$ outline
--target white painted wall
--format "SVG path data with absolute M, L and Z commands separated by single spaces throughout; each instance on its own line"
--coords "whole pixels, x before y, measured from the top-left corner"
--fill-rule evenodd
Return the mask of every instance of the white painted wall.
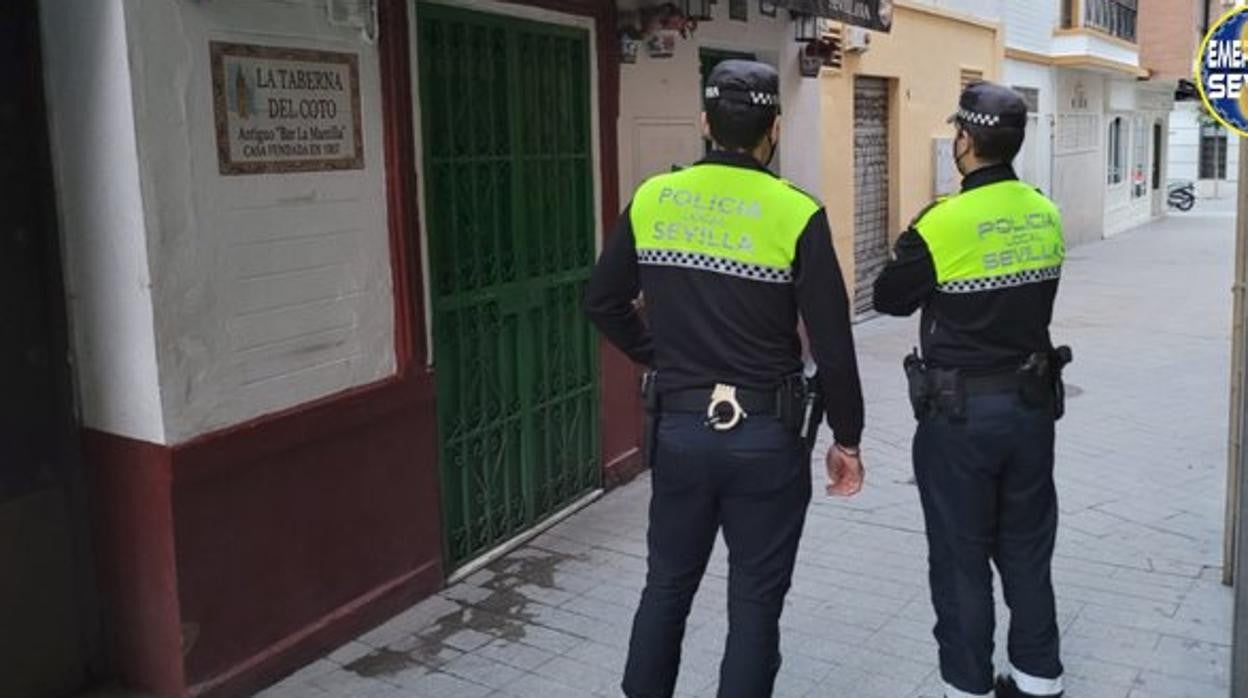
M 123 0 L 43 0 L 40 4 L 45 76 L 67 294 L 82 421 L 86 427 L 151 442 L 164 442 L 166 430 L 161 407 L 153 311 L 153 295 L 142 201 Z
M 1129 65 L 1139 66 L 1139 51 L 1094 35 L 1081 33 L 1065 35 L 1054 36 L 1052 40 L 1052 54 L 1059 56 L 1069 55 L 1080 56 L 1091 56 Z
M 355 30 L 330 27 L 322 0 L 219 0 L 197 3 L 124 0 L 129 37 L 138 147 L 152 285 L 166 439 L 173 443 L 392 375 L 395 370 L 393 304 L 386 212 L 378 54 Z M 208 42 L 214 40 L 348 52 L 359 54 L 365 170 L 334 173 L 222 176 L 217 171 Z
M 1003 66 L 1003 83 L 1013 87 L 1026 87 L 1039 90 L 1039 109 L 1029 127 L 1023 149 L 1015 165 L 1020 177 L 1047 193 L 1052 192 L 1053 132 L 1057 100 L 1056 79 L 1056 68 L 1023 61 L 1007 59 Z
M 1062 210 L 1066 242 L 1071 245 L 1102 239 L 1104 223 L 1104 206 L 1107 176 L 1104 146 L 1105 137 L 1104 128 L 1105 81 L 1102 75 L 1084 71 L 1058 69 L 1057 74 L 1057 131 L 1054 146 L 1053 198 Z M 1073 136 L 1082 136 L 1078 141 Z
M 1200 106 L 1195 102 L 1177 103 L 1170 115 L 1169 142 L 1169 164 L 1166 175 L 1168 179 L 1196 181 L 1199 176 L 1200 129 L 1199 122 Z M 1198 180 L 1197 192 L 1201 197 L 1221 198 L 1235 195 L 1238 182 L 1239 137 L 1228 132 L 1227 179 L 1219 181 L 1209 180 Z
M 1198 117 L 1199 107 L 1194 101 L 1176 104 L 1170 120 L 1169 165 L 1166 178 L 1173 180 L 1186 180 L 1195 181 L 1199 176 L 1199 155 L 1200 137 Z M 1230 138 L 1237 138 L 1231 134 Z
M 703 145 L 698 124 L 702 107 L 699 66 L 701 48 L 753 52 L 759 60 L 776 65 L 781 75 L 782 113 L 781 149 L 772 169 L 812 194 L 822 190 L 823 178 L 820 159 L 823 123 L 820 119 L 820 80 L 800 77 L 797 56 L 800 45 L 793 39 L 793 26 L 784 10 L 775 19 L 758 16 L 756 3 L 751 3 L 749 23 L 728 20 L 728 2 L 721 2 L 713 6 L 715 20 L 701 23 L 690 40 L 679 39 L 675 56 L 664 59 L 651 59 L 643 48 L 636 64 L 621 65 L 621 111 L 618 126 L 621 177 L 620 186 L 621 201 L 628 202 L 638 182 L 675 164 L 686 165 L 702 157 Z
M 1168 118 L 1173 106 L 1174 82 L 1140 82 L 1126 79 L 1112 78 L 1108 80 L 1106 105 L 1107 117 L 1120 116 L 1124 119 L 1124 138 L 1127 149 L 1125 180 L 1123 184 L 1109 187 L 1107 191 L 1105 217 L 1105 236 L 1109 237 L 1147 222 L 1155 216 L 1164 214 L 1164 187 L 1158 191 L 1152 190 L 1153 161 L 1159 154 L 1163 159 L 1163 179 L 1165 166 L 1166 144 L 1158 154 L 1153 142 L 1154 125 L 1160 123 L 1164 140 L 1169 129 Z M 1141 196 L 1136 197 L 1132 185 L 1137 166 L 1142 170 L 1147 189 Z
M 1058 0 L 1005 0 L 1005 12 L 1006 46 L 1035 53 L 1046 54 L 1051 51 L 1054 31 L 1058 26 L 1060 19 Z

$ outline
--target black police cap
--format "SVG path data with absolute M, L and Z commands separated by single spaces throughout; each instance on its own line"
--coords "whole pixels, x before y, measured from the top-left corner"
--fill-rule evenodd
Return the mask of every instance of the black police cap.
M 705 93 L 705 102 L 725 101 L 760 107 L 780 107 L 779 88 L 779 75 L 773 67 L 763 63 L 747 60 L 731 59 L 719 63 L 712 71 L 708 78 Z
M 1002 85 L 986 81 L 971 83 L 963 92 L 959 101 L 959 110 L 948 119 L 949 123 L 956 123 L 988 128 L 1026 128 L 1028 109 L 1025 100 L 1016 91 Z

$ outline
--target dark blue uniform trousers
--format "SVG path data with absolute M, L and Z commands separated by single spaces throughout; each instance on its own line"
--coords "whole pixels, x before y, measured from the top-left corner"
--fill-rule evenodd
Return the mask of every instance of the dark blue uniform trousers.
M 1062 673 L 1050 564 L 1054 548 L 1058 511 L 1053 475 L 1054 421 L 1051 408 L 1025 406 L 1014 393 L 969 395 L 964 422 L 937 415 L 919 421 L 912 454 L 927 528 L 931 595 L 936 614 L 935 638 L 938 642 L 941 673 L 947 685 L 971 695 L 988 695 L 993 690 L 994 608 L 990 560 L 997 565 L 1011 617 L 1007 644 L 1011 667 L 1032 677 L 1057 680 Z
M 653 466 L 648 542 L 648 576 L 635 619 L 622 689 L 629 698 L 668 698 L 674 693 L 687 617 L 720 527 L 729 551 L 728 615 L 729 629 L 720 672 L 719 698 L 765 698 L 771 695 L 780 662 L 778 622 L 790 583 L 799 541 L 811 495 L 810 459 L 798 437 L 772 416 L 752 416 L 730 432 L 714 432 L 706 426 L 702 415 L 676 414 L 661 417 Z

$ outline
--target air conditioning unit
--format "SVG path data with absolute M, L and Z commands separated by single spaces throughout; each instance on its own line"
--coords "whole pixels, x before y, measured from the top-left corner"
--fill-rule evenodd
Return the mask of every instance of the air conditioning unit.
M 851 26 L 846 27 L 844 37 L 844 50 L 851 53 L 861 53 L 866 51 L 870 48 L 871 36 L 871 32 L 861 27 Z

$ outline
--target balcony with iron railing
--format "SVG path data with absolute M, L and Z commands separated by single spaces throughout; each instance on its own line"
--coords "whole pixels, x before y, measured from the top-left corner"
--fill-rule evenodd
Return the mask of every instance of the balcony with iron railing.
M 1138 41 L 1139 0 L 1061 0 L 1061 27 L 1056 31 L 1053 43 L 1053 54 L 1066 65 L 1115 71 L 1145 78 L 1149 74 L 1141 68 Z
M 1084 29 L 1102 33 L 1119 40 L 1134 44 L 1137 38 L 1138 0 L 1062 0 L 1062 27 L 1067 30 Z

